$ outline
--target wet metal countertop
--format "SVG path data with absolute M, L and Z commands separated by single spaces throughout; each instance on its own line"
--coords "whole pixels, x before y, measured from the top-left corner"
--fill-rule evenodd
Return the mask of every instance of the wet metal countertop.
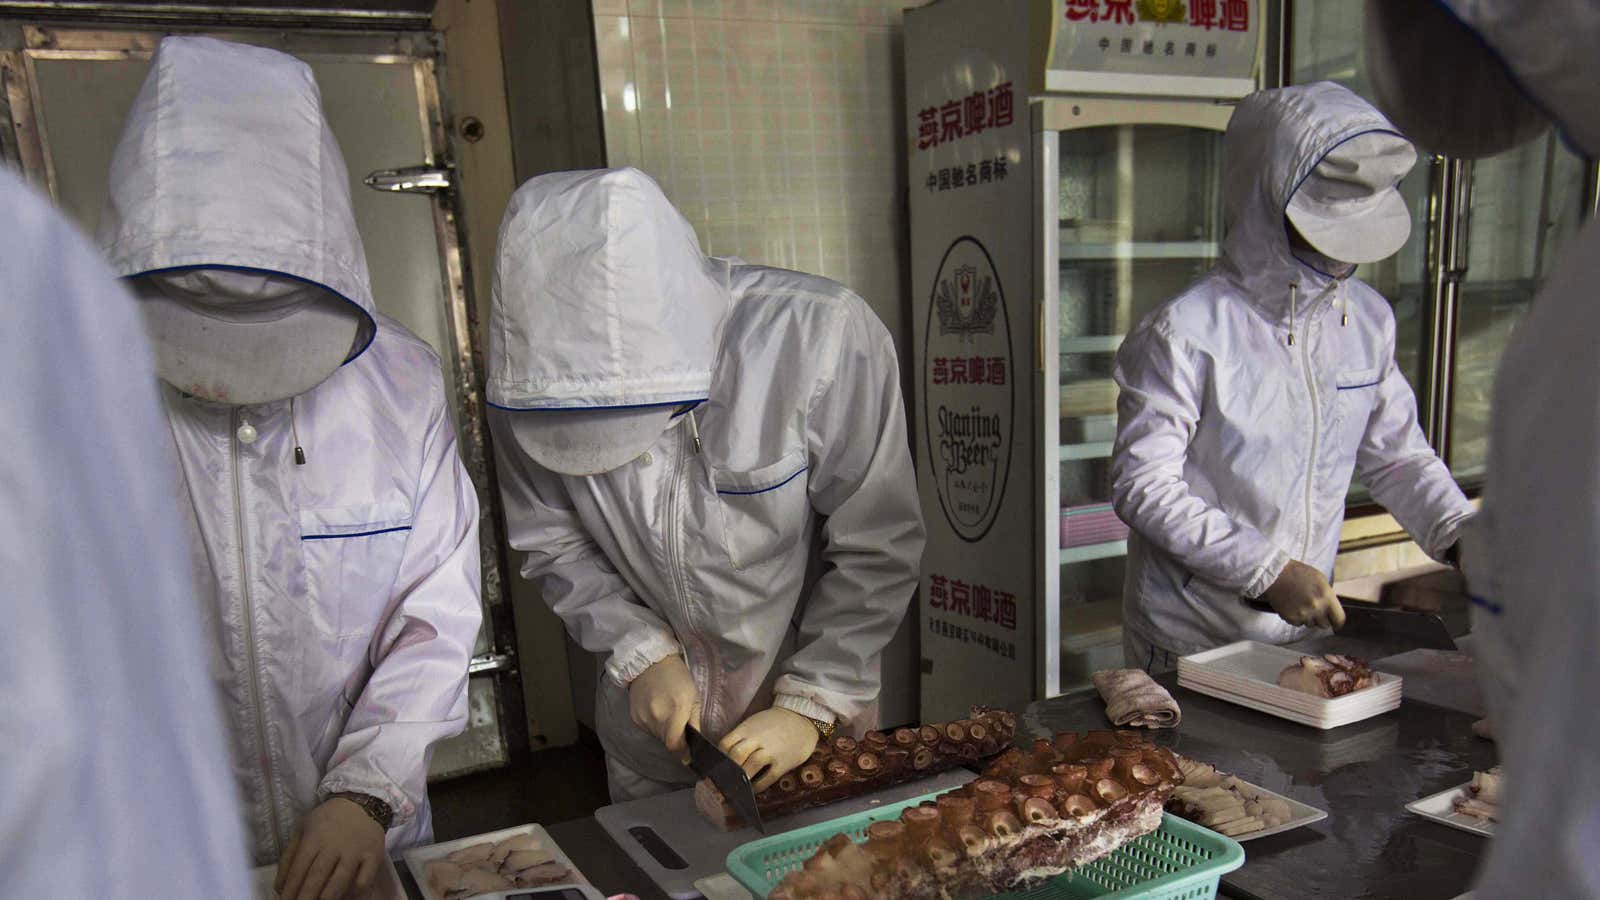
M 1494 744 L 1471 735 L 1474 715 L 1407 699 L 1397 711 L 1328 731 L 1303 726 L 1177 687 L 1175 673 L 1156 678 L 1175 696 L 1183 712 L 1180 728 L 1150 732 L 1152 739 L 1174 751 L 1214 765 L 1252 783 L 1328 812 L 1327 819 L 1298 829 L 1246 842 L 1245 866 L 1223 878 L 1224 896 L 1265 900 L 1312 897 L 1423 900 L 1454 898 L 1466 892 L 1487 845 L 1486 839 L 1410 814 L 1404 804 L 1470 780 L 1472 773 L 1495 765 Z M 1029 704 L 1019 720 L 1018 739 L 1109 727 L 1099 695 L 1089 690 Z M 1374 659 L 1384 655 L 1378 648 L 1345 645 L 1338 649 Z M 1333 649 L 1319 644 L 1307 651 Z
M 1303 726 L 1177 687 L 1174 673 L 1157 678 L 1181 704 L 1182 722 L 1178 729 L 1149 732 L 1156 743 L 1214 765 L 1252 783 L 1329 812 L 1328 818 L 1298 829 L 1246 842 L 1245 866 L 1223 878 L 1222 896 L 1260 900 L 1317 897 L 1386 900 L 1448 900 L 1466 892 L 1487 845 L 1486 839 L 1410 814 L 1404 804 L 1470 780 L 1472 772 L 1495 765 L 1494 745 L 1470 734 L 1475 715 L 1408 699 L 1394 712 L 1325 732 Z M 547 827 L 553 838 L 604 894 L 630 892 L 644 900 L 666 898 L 591 816 Z M 1018 741 L 1064 732 L 1110 728 L 1099 694 L 1089 689 L 1028 705 L 1018 719 Z M 1376 661 L 1407 648 L 1326 638 L 1295 646 L 1307 652 L 1343 652 Z M 401 865 L 410 897 L 420 898 Z

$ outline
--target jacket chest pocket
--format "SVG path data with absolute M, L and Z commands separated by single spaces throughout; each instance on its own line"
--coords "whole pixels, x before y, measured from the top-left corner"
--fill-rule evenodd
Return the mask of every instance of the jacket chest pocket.
M 1340 371 L 1336 377 L 1335 406 L 1336 419 L 1335 426 L 1340 448 L 1346 456 L 1353 458 L 1359 448 L 1365 433 L 1383 376 L 1382 368 L 1366 368 L 1355 370 Z
M 782 556 L 794 547 L 804 530 L 809 503 L 806 474 L 807 464 L 803 454 L 795 450 L 772 463 L 749 470 L 736 470 L 715 466 L 710 467 L 711 480 L 716 494 L 713 506 L 721 521 L 724 546 L 735 569 L 748 569 Z
M 322 627 L 341 638 L 371 636 L 388 606 L 412 524 L 411 504 L 401 500 L 375 504 L 300 510 L 302 554 L 306 564 L 313 612 Z

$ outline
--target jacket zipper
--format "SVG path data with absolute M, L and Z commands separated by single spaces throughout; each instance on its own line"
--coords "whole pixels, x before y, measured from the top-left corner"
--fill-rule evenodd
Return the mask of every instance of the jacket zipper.
M 1302 344 L 1302 357 L 1306 381 L 1310 397 L 1312 417 L 1311 450 L 1308 461 L 1305 485 L 1305 518 L 1302 560 L 1309 559 L 1312 539 L 1313 504 L 1313 490 L 1312 485 L 1319 446 L 1320 428 L 1320 401 L 1311 364 L 1310 353 L 1312 324 L 1308 324 L 1306 339 Z
M 253 630 L 253 612 L 250 598 L 249 575 L 247 559 L 248 547 L 242 500 L 240 446 L 238 435 L 240 416 L 239 407 L 234 407 L 230 427 L 234 509 L 239 558 L 239 569 L 247 663 L 249 670 L 249 685 L 252 709 L 255 719 L 258 755 L 265 780 L 265 793 L 272 830 L 273 858 L 281 857 L 280 828 L 275 792 L 274 779 L 266 735 L 266 727 L 262 711 L 257 658 Z
M 680 605 L 685 625 L 692 627 L 691 614 L 680 578 L 678 522 L 679 517 L 680 492 L 683 470 L 687 456 L 681 429 L 679 427 L 677 452 L 674 460 L 672 477 L 670 482 L 666 525 L 667 575 L 674 598 Z M 689 637 L 685 635 L 680 637 L 687 657 L 690 645 Z M 685 663 L 690 666 L 691 678 L 693 674 L 691 662 L 686 657 Z M 702 716 L 706 713 L 703 701 Z

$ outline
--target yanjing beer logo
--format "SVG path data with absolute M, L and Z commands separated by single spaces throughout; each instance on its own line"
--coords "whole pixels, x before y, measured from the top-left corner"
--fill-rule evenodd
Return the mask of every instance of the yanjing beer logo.
M 1002 504 L 1012 456 L 1015 389 L 1012 370 L 1011 333 L 1001 282 L 987 249 L 972 236 L 962 236 L 947 248 L 934 281 L 925 332 L 923 391 L 928 455 L 943 513 L 955 533 L 967 542 L 983 539 L 996 520 Z

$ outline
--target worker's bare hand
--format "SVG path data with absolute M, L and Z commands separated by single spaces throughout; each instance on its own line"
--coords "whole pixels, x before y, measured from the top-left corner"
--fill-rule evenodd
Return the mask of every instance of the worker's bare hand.
M 1262 596 L 1285 621 L 1292 625 L 1337 629 L 1344 624 L 1345 614 L 1331 585 L 1319 570 L 1296 560 L 1291 560 Z
M 385 832 L 362 807 L 347 799 L 334 796 L 314 808 L 302 819 L 298 831 L 278 864 L 274 888 L 281 900 L 339 900 L 360 895 L 372 886 L 383 862 L 385 847 Z

